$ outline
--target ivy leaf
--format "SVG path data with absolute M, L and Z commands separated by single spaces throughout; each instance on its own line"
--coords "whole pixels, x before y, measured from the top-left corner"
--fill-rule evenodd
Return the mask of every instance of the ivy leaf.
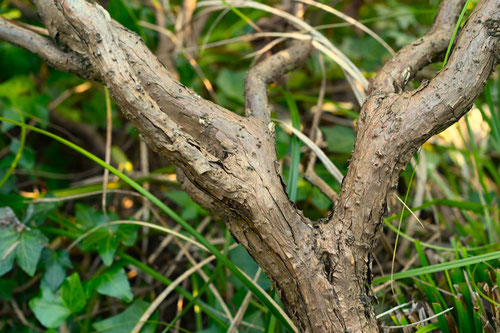
M 115 297 L 128 302 L 132 301 L 133 297 L 132 291 L 124 269 L 122 268 L 116 270 L 111 270 L 101 275 L 102 281 L 97 289 L 98 292 L 104 295 Z
M 53 293 L 49 288 L 42 283 L 41 286 L 41 295 L 30 300 L 29 305 L 35 316 L 42 325 L 48 328 L 55 328 L 61 325 L 71 313 L 71 312 L 65 304 L 61 296 Z
M 116 233 L 113 235 L 108 235 L 108 237 L 106 237 L 104 241 L 98 244 L 98 252 L 105 266 L 109 266 L 112 264 L 115 252 L 118 247 L 119 243 Z
M 133 303 L 124 311 L 117 315 L 93 324 L 93 328 L 99 332 L 114 333 L 127 333 L 131 332 L 137 322 L 149 306 L 149 303 L 139 299 Z M 152 333 L 156 331 L 156 322 L 159 314 L 155 313 L 150 318 L 151 322 L 147 324 L 141 329 L 140 333 Z
M 23 168 L 25 170 L 33 170 L 33 169 L 35 165 L 35 152 L 29 147 L 24 147 L 21 156 L 19 160 L 19 166 Z M 21 141 L 16 138 L 12 138 L 14 139 L 11 139 L 10 148 L 12 154 L 15 155 L 19 150 L 20 146 L 20 142 Z
M 66 273 L 65 268 L 71 268 L 72 266 L 71 262 L 69 258 L 68 252 L 63 250 L 57 252 L 48 248 L 44 248 L 42 252 L 41 263 L 44 267 L 45 271 L 42 281 L 44 281 L 52 291 L 57 290 L 66 277 Z
M 79 275 L 75 271 L 71 276 L 67 277 L 63 284 L 61 288 L 62 294 L 62 298 L 65 303 L 72 313 L 77 313 L 81 311 L 85 307 L 86 301 L 86 297 Z
M 23 219 L 24 224 L 28 225 L 33 222 L 37 226 L 42 224 L 46 219 L 49 213 L 53 210 L 57 208 L 57 203 L 48 202 L 48 203 L 29 204 L 26 210 L 25 215 Z
M 105 223 L 105 218 L 103 212 L 96 212 L 92 207 L 82 204 L 75 204 L 75 218 L 78 223 L 86 230 L 90 229 L 98 225 Z
M 22 231 L 19 235 L 19 244 L 16 250 L 16 257 L 18 265 L 29 275 L 33 277 L 44 245 L 48 243 L 48 239 L 37 229 L 32 230 L 26 230 Z
M 130 285 L 128 280 L 124 269 L 120 266 L 114 266 L 116 267 L 111 267 L 108 271 L 92 279 L 85 284 L 85 288 L 87 297 L 90 297 L 97 288 L 97 292 L 103 295 L 114 297 L 118 298 L 127 302 L 130 302 L 133 298 L 133 294 L 131 290 Z
M 17 231 L 10 229 L 12 228 L 0 228 L 0 277 L 12 269 L 17 246 L 19 245 Z
M 116 233 L 117 238 L 119 239 L 124 246 L 131 246 L 135 244 L 137 237 L 139 226 L 136 225 L 122 224 L 118 226 L 118 230 Z

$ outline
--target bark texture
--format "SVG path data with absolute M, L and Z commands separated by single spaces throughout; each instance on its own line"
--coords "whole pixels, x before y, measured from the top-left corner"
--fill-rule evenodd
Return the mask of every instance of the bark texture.
M 353 156 L 339 198 L 329 219 L 315 222 L 307 220 L 289 200 L 276 167 L 274 129 L 267 112 L 266 83 L 294 66 L 288 60 L 296 54 L 296 61 L 304 61 L 308 53 L 293 47 L 266 60 L 260 68 L 271 65 L 273 72 L 264 77 L 257 67 L 247 79 L 247 105 L 255 114 L 242 117 L 202 98 L 178 82 L 148 49 L 140 38 L 111 19 L 103 7 L 81 0 L 33 0 L 36 8 L 52 37 L 59 41 L 60 45 L 0 18 L 0 38 L 36 53 L 57 69 L 72 72 L 88 78 L 100 80 L 107 85 L 114 99 L 151 148 L 170 159 L 178 168 L 186 189 L 199 203 L 222 215 L 235 238 L 246 248 L 276 285 L 286 310 L 301 332 L 378 332 L 370 296 L 369 286 L 371 279 L 371 252 L 377 241 L 377 234 L 387 210 L 387 198 L 396 187 L 399 175 L 417 149 L 430 137 L 457 121 L 469 109 L 496 65 L 499 52 L 500 0 L 484 0 L 479 3 L 460 34 L 448 64 L 432 81 L 424 83 L 415 91 L 404 91 L 405 85 L 422 67 L 443 53 L 446 48 L 464 0 L 443 1 L 433 27 L 428 34 L 397 53 L 373 80 L 368 98 L 361 111 Z M 272 66 L 273 62 L 284 55 L 286 59 L 278 62 L 279 68 Z M 252 95 L 251 82 L 257 82 L 256 95 Z

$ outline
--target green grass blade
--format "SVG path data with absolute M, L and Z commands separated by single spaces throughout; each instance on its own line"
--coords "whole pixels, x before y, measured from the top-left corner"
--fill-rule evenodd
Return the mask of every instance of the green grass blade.
M 444 61 L 443 62 L 442 68 L 444 68 L 445 64 L 446 64 L 448 59 L 451 52 L 452 47 L 457 34 L 463 20 L 465 14 L 467 10 L 470 0 L 467 0 L 467 1 L 463 8 L 456 25 L 454 30 L 450 41 L 448 46 Z
M 438 264 L 409 270 L 407 271 L 397 273 L 392 276 L 393 280 L 397 280 L 410 277 L 453 269 L 489 261 L 496 260 L 500 259 L 500 251 L 493 252 L 481 255 L 473 256 L 448 262 Z M 391 276 L 387 275 L 376 279 L 373 282 L 374 285 L 378 284 L 383 283 L 390 280 Z
M 257 31 L 261 31 L 261 29 L 248 17 L 237 8 L 232 5 L 226 0 L 222 0 L 223 3 L 233 12 L 249 25 Z
M 431 331 L 439 329 L 441 327 L 439 323 L 432 323 L 430 324 L 425 326 L 418 329 L 415 333 L 424 333 L 431 332 Z
M 293 135 L 292 134 L 291 141 L 291 158 L 290 167 L 287 190 L 289 196 L 291 201 L 295 203 L 296 199 L 299 173 L 300 153 L 300 149 L 301 143 L 300 139 Z M 287 91 L 283 89 L 283 93 L 285 97 L 286 102 L 289 109 L 292 121 L 292 126 L 297 129 L 300 130 L 301 121 L 297 105 L 292 95 Z

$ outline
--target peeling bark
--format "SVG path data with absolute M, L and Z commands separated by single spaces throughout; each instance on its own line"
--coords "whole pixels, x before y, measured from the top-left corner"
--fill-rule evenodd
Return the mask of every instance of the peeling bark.
M 252 111 L 259 109 L 258 117 L 242 117 L 202 98 L 178 82 L 147 48 L 139 37 L 112 20 L 102 7 L 80 0 L 32 0 L 52 37 L 59 41 L 60 45 L 0 19 L 0 38 L 36 53 L 54 67 L 104 82 L 122 111 L 135 126 L 150 147 L 170 160 L 178 169 L 185 188 L 199 203 L 223 216 L 233 236 L 245 247 L 275 284 L 288 313 L 302 332 L 378 332 L 368 287 L 371 280 L 371 252 L 377 241 L 377 233 L 387 212 L 387 198 L 396 187 L 399 175 L 419 146 L 434 134 L 445 129 L 467 112 L 496 65 L 499 52 L 499 32 L 500 12 L 498 0 L 484 0 L 480 2 L 460 34 L 448 64 L 432 81 L 424 83 L 415 91 L 404 91 L 405 84 L 426 64 L 442 54 L 448 44 L 454 24 L 465 0 L 443 1 L 434 26 L 426 36 L 398 52 L 373 80 L 368 98 L 361 111 L 353 156 L 337 202 L 330 218 L 324 221 L 313 222 L 304 217 L 289 200 L 276 167 L 277 163 L 273 130 L 269 125 L 266 107 L 265 84 L 269 80 L 260 78 L 260 101 L 247 96 Z M 275 68 L 280 76 L 293 65 L 280 62 L 283 67 Z M 301 53 L 300 59 L 308 58 Z

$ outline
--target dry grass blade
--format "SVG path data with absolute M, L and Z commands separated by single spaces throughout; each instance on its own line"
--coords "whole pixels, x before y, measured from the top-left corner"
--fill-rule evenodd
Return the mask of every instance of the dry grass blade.
M 407 204 L 397 195 L 395 195 L 397 199 L 412 215 L 418 222 L 425 231 L 425 227 L 422 222 L 419 218 Z
M 256 32 L 258 33 L 249 34 L 227 39 L 217 41 L 209 43 L 203 45 L 204 49 L 210 48 L 217 47 L 233 43 L 242 42 L 250 42 L 257 39 L 268 37 L 276 37 L 280 38 L 280 37 L 296 39 L 303 40 L 310 40 L 311 36 L 303 32 Z M 184 52 L 191 51 L 191 48 L 186 48 L 180 51 Z
M 149 318 L 158 307 L 174 289 L 191 275 L 200 269 L 207 264 L 216 259 L 213 255 L 201 261 L 187 270 L 176 279 L 163 291 L 158 296 L 151 304 L 141 317 L 131 332 L 134 333 L 139 333 L 142 328 Z M 233 244 L 236 246 L 238 244 Z
M 202 44 L 200 48 L 200 55 L 204 54 L 204 50 L 205 50 L 211 35 L 213 31 L 217 25 L 222 19 L 226 14 L 230 12 L 230 9 L 227 8 L 224 10 L 218 15 L 205 34 Z
M 103 191 L 102 190 L 98 191 L 95 191 L 79 194 L 50 198 L 40 198 L 34 199 L 29 201 L 30 204 L 56 202 L 61 202 L 65 201 L 74 200 L 87 197 L 97 195 L 102 195 Z M 129 190 L 115 189 L 108 189 L 107 192 L 109 194 L 114 193 L 128 195 L 138 197 L 144 197 L 140 194 Z
M 260 56 L 264 53 L 272 49 L 273 47 L 286 40 L 286 38 L 282 37 L 280 38 L 278 38 L 270 42 L 260 49 L 246 55 L 244 58 L 250 58 L 256 56 L 256 59 L 252 62 L 256 63 L 255 62 L 258 58 Z
M 219 303 L 223 310 L 227 318 L 231 321 L 234 320 L 231 313 L 219 292 L 215 287 L 213 283 L 209 283 L 209 288 Z M 188 247 L 186 246 L 177 239 L 175 240 L 181 251 L 184 255 L 190 262 L 193 266 L 197 265 L 196 261 L 190 253 Z M 209 282 L 210 279 L 204 271 L 200 268 L 198 271 L 198 273 L 202 278 L 205 283 Z
M 316 45 L 321 44 L 321 51 L 337 63 L 344 71 L 350 75 L 355 82 L 360 84 L 351 84 L 354 91 L 358 90 L 358 95 L 363 97 L 368 86 L 368 82 L 364 77 L 359 69 L 337 48 L 324 36 L 307 23 L 292 15 L 284 11 L 254 1 L 246 0 L 238 0 L 227 2 L 234 7 L 244 7 L 258 9 L 283 18 L 288 21 L 300 30 L 303 30 L 313 36 L 313 46 L 316 41 Z M 212 7 L 225 8 L 224 2 L 219 0 L 206 0 L 198 3 L 197 7 Z
M 442 315 L 454 309 L 452 307 L 445 310 L 434 315 L 424 319 L 417 322 L 412 323 L 407 325 L 391 326 L 382 326 L 382 328 L 390 330 L 393 329 L 403 329 L 416 326 L 429 321 Z
M 252 293 L 248 291 L 239 309 L 234 318 L 231 322 L 231 324 L 227 331 L 229 333 L 231 333 L 238 332 L 237 327 L 240 325 L 247 308 L 252 296 Z M 259 267 L 255 276 L 253 280 L 253 282 L 257 283 L 259 277 L 261 272 L 261 268 Z
M 363 31 L 372 37 L 376 40 L 393 56 L 395 55 L 395 51 L 377 34 L 373 31 L 360 22 L 349 16 L 327 5 L 318 2 L 313 0 L 294 0 L 299 1 L 319 8 L 324 10 L 340 18 Z
M 322 162 L 326 168 L 335 179 L 342 184 L 343 176 L 339 169 L 335 166 L 321 149 L 312 141 L 308 137 L 298 130 L 286 123 L 278 119 L 274 119 L 272 120 L 278 123 L 287 130 L 292 132 L 295 135 L 315 153 Z
M 379 319 L 397 310 L 407 306 L 410 303 L 403 303 L 388 310 L 384 312 L 377 315 L 376 316 L 377 319 Z
M 161 231 L 166 233 L 171 234 L 179 238 L 191 243 L 196 246 L 205 251 L 208 251 L 203 245 L 192 239 L 186 236 L 171 229 L 165 227 L 159 226 L 155 224 L 142 221 L 132 221 L 121 220 L 117 221 L 109 222 L 109 225 L 120 225 L 122 224 L 137 225 Z M 106 225 L 99 225 L 84 233 L 68 246 L 66 250 L 69 251 L 84 239 L 97 230 L 101 228 L 106 227 Z
M 105 163 L 110 165 L 111 155 L 112 128 L 112 117 L 111 102 L 108 89 L 105 86 L 104 90 L 105 92 L 106 114 L 106 134 L 105 157 Z M 103 185 L 102 197 L 101 201 L 103 214 L 107 224 L 109 222 L 106 208 L 107 204 L 106 200 L 107 198 L 107 191 L 109 175 L 109 170 L 105 168 L 104 171 L 103 182 L 102 187 Z M 109 232 L 111 228 L 108 226 Z

